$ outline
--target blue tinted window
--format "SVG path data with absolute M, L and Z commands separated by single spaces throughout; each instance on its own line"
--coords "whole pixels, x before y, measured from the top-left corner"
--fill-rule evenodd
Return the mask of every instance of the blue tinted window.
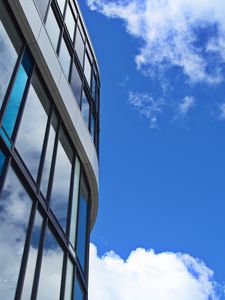
M 72 90 L 77 101 L 80 106 L 81 90 L 82 86 L 82 82 L 76 66 L 74 62 L 73 64 L 71 78 L 71 82 L 70 82 Z
M 87 125 L 88 128 L 89 126 L 89 119 L 90 105 L 87 99 L 87 97 L 85 93 L 83 91 L 82 103 L 81 108 L 82 112 L 85 122 Z
M 81 287 L 81 285 L 79 281 L 78 282 L 78 278 L 76 278 L 75 284 L 74 299 L 75 300 L 83 300 L 84 298 L 84 293 Z
M 83 269 L 85 268 L 86 248 L 87 227 L 87 220 L 88 200 L 88 194 L 87 187 L 85 183 L 84 178 L 81 179 L 80 194 L 79 202 L 78 221 L 77 244 L 77 254 L 81 265 Z
M 5 156 L 2 152 L 1 150 L 0 152 L 0 175 L 1 177 L 1 173 L 5 162 Z
M 4 116 L 3 123 L 3 127 L 7 133 L 10 137 L 12 136 L 17 117 L 22 100 L 25 89 L 28 79 L 29 76 L 31 72 L 32 64 L 30 56 L 27 51 L 24 55 L 21 65 L 19 67 L 18 73 L 17 73 L 14 85 L 9 99 Z

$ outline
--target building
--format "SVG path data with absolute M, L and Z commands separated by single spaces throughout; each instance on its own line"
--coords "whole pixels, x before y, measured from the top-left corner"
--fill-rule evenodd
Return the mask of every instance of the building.
M 97 61 L 79 8 L 76 0 L 0 0 L 0 298 L 10 300 L 16 299 L 49 300 L 65 299 L 84 300 L 88 299 L 88 250 L 90 232 L 95 222 L 98 205 L 98 165 L 99 123 L 99 95 L 100 83 Z

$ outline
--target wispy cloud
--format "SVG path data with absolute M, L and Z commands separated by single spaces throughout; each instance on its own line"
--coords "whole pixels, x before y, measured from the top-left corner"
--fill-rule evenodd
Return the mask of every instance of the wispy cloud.
M 189 111 L 189 110 L 195 106 L 195 102 L 194 97 L 188 96 L 186 96 L 179 105 L 178 113 L 182 115 L 186 115 Z
M 162 71 L 166 68 L 175 66 L 181 69 L 191 82 L 203 82 L 211 84 L 215 84 L 222 81 L 221 64 L 225 59 L 225 2 L 220 0 L 160 0 L 156 1 L 150 0 L 111 1 L 101 0 L 87 0 L 90 9 L 98 11 L 111 18 L 118 18 L 123 20 L 126 27 L 127 32 L 131 35 L 142 41 L 142 46 L 137 50 L 137 54 L 135 59 L 138 69 L 150 74 L 158 70 Z
M 130 253 L 128 258 L 124 260 L 112 251 L 101 257 L 98 256 L 96 247 L 91 243 L 90 252 L 90 275 L 89 296 L 90 300 L 132 300 L 136 299 L 147 300 L 151 299 L 158 300 L 172 300 L 176 299 L 183 300 L 217 300 L 221 299 L 218 293 L 218 286 L 214 280 L 213 271 L 206 266 L 202 261 L 187 254 L 169 252 L 155 253 L 154 250 L 147 250 L 142 248 L 138 248 Z
M 162 111 L 164 104 L 164 100 L 160 99 L 161 100 L 155 100 L 152 96 L 147 93 L 141 93 L 129 91 L 129 103 L 134 106 L 134 107 L 140 114 L 144 116 L 148 119 L 150 123 L 149 124 L 150 128 L 158 128 L 158 117 Z
M 219 117 L 221 120 L 225 120 L 225 103 L 223 103 L 219 105 Z

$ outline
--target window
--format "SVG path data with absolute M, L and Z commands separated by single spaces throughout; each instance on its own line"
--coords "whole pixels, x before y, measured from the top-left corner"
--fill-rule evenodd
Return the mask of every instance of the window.
M 0 205 L 0 217 L 1 223 L 0 238 L 1 242 L 0 253 L 0 263 L 1 267 L 0 272 L 0 291 L 1 299 L 14 299 L 23 252 L 28 224 L 30 216 L 31 205 L 32 203 L 28 195 L 11 167 L 10 167 L 3 190 L 1 194 Z
M 60 136 L 58 146 L 57 153 L 53 183 L 51 196 L 50 205 L 59 223 L 64 230 L 66 230 L 67 212 L 69 199 L 70 187 L 70 183 L 72 167 L 72 162 L 71 164 L 73 154 L 72 150 L 66 137 L 64 132 L 61 129 Z
M 61 63 L 61 65 L 64 71 L 64 73 L 67 79 L 69 76 L 70 66 L 71 60 L 71 56 L 68 49 L 64 39 L 62 39 L 60 49 L 59 55 L 59 59 Z
M 66 0 L 57 0 L 58 5 L 63 16 L 64 11 L 65 3 Z
M 73 247 L 75 248 L 76 231 L 77 215 L 78 199 L 79 193 L 80 175 L 80 162 L 78 158 L 76 156 L 75 167 L 74 175 L 73 192 L 72 202 L 71 211 L 71 215 L 70 234 L 70 241 Z
M 67 6 L 65 21 L 70 37 L 73 42 L 74 39 L 75 23 L 75 19 L 70 5 Z
M 65 295 L 64 300 L 70 300 L 72 299 L 73 285 L 74 285 L 73 282 L 73 274 L 74 268 L 72 263 L 68 258 L 67 264 L 66 281 L 65 291 Z
M 22 48 L 23 43 L 17 32 L 13 23 L 15 23 L 11 19 L 5 7 L 4 1 L 0 1 L 0 54 L 1 52 L 0 59 L 0 68 L 1 72 L 0 89 L 0 109 L 4 99 L 15 65 L 19 54 Z
M 49 229 L 47 229 L 46 234 L 45 244 L 44 245 L 42 261 L 40 277 L 38 289 L 37 300 L 58 300 L 60 297 L 61 278 L 62 274 L 63 252 L 55 238 Z
M 86 78 L 89 85 L 90 87 L 91 83 L 91 65 L 89 57 L 88 56 L 86 52 L 85 54 L 85 58 L 84 73 Z
M 16 147 L 34 179 L 38 178 L 37 177 L 38 170 L 41 154 L 46 128 L 50 105 L 48 98 L 42 85 L 38 77 L 36 71 L 32 77 L 32 81 L 27 98 L 25 107 L 21 122 L 17 139 L 16 143 Z
M 93 113 L 92 111 L 91 120 L 91 124 L 90 131 L 92 138 L 92 139 L 94 143 L 95 135 L 95 118 L 93 114 Z
M 45 198 L 47 195 L 48 186 L 50 173 L 52 159 L 54 146 L 55 141 L 56 131 L 58 124 L 58 120 L 55 114 L 56 113 L 53 113 L 48 139 L 47 147 L 45 156 L 44 165 L 42 173 L 41 185 L 40 188 L 43 195 Z
M 86 258 L 86 247 L 87 227 L 87 223 L 88 215 L 87 217 L 88 211 L 88 191 L 86 183 L 84 178 L 83 176 L 81 178 L 80 189 L 79 204 L 78 215 L 78 219 L 77 240 L 77 254 L 81 265 L 84 271 L 85 268 Z
M 74 296 L 74 300 L 84 300 L 84 293 L 81 287 L 81 284 L 79 278 L 78 280 L 78 276 L 76 276 L 75 287 Z
M 78 26 L 76 33 L 75 48 L 78 58 L 80 62 L 81 66 L 83 66 L 84 49 L 84 41 L 83 41 L 79 27 Z
M 42 218 L 39 212 L 37 210 L 33 229 L 31 241 L 29 252 L 28 260 L 27 264 L 26 273 L 23 286 L 23 290 L 21 300 L 29 300 L 31 299 L 31 295 L 33 282 L 37 257 L 41 232 L 42 222 Z
M 47 0 L 35 0 L 35 2 L 36 4 L 42 19 L 43 20 L 44 20 L 46 12 L 48 6 L 48 2 L 50 1 Z
M 93 72 L 92 81 L 92 96 L 94 100 L 95 102 L 96 100 L 96 78 Z
M 81 108 L 84 119 L 87 125 L 88 128 L 89 126 L 89 119 L 90 105 L 88 101 L 85 93 L 83 91 L 82 104 Z
M 47 18 L 46 24 L 46 28 L 53 46 L 54 49 L 57 50 L 58 42 L 60 33 L 60 29 L 57 21 L 53 12 L 52 8 L 50 7 Z
M 76 66 L 74 62 L 73 63 L 71 79 L 71 82 L 70 82 L 72 90 L 77 101 L 80 106 L 81 90 L 82 86 L 82 82 Z
M 26 85 L 27 85 L 28 79 L 31 73 L 32 67 L 32 61 L 30 55 L 28 51 L 26 51 L 23 57 L 22 62 L 19 67 L 15 82 L 9 99 L 8 102 L 4 116 L 3 123 L 3 127 L 5 131 L 8 135 L 10 137 L 12 137 L 13 132 L 14 128 L 17 118 L 20 107 L 23 97 Z

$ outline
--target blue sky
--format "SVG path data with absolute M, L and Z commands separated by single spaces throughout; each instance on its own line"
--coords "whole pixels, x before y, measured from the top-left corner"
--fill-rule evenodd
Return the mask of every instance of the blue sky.
M 106 288 L 101 271 L 106 272 L 107 259 L 116 265 L 119 261 L 122 266 L 127 266 L 132 252 L 138 265 L 139 258 L 149 254 L 148 249 L 153 249 L 152 259 L 160 259 L 165 255 L 170 259 L 175 257 L 177 262 L 182 263 L 192 280 L 199 271 L 196 281 L 204 293 L 191 294 L 191 286 L 180 283 L 179 287 L 185 291 L 184 296 L 176 289 L 170 294 L 166 285 L 167 296 L 155 294 L 153 300 L 188 299 L 225 299 L 221 291 L 225 283 L 225 153 L 225 90 L 224 86 L 225 72 L 225 23 L 224 19 L 225 5 L 220 1 L 187 0 L 141 1 L 118 1 L 90 0 L 79 2 L 91 36 L 100 67 L 101 77 L 101 132 L 100 155 L 100 192 L 98 217 L 91 237 L 92 243 L 93 264 L 98 270 L 98 280 L 102 285 L 102 289 Z M 100 290 L 96 299 L 101 300 L 100 294 L 104 295 L 105 299 L 130 299 L 120 293 L 113 294 L 120 285 L 111 284 L 107 295 Z M 211 287 L 204 285 L 200 275 L 204 277 Z M 142 295 L 139 299 L 148 299 L 150 294 Z M 138 278 L 146 278 L 141 270 Z M 168 279 L 165 275 L 165 280 L 160 283 L 161 288 Z M 156 262 L 159 272 L 165 273 Z M 110 272 L 118 275 L 114 267 Z M 149 275 L 149 285 L 153 277 Z M 92 283 L 91 292 L 95 288 Z M 143 250 L 138 252 L 137 247 Z M 184 254 L 188 254 L 188 260 Z M 148 261 L 147 255 L 144 261 Z

